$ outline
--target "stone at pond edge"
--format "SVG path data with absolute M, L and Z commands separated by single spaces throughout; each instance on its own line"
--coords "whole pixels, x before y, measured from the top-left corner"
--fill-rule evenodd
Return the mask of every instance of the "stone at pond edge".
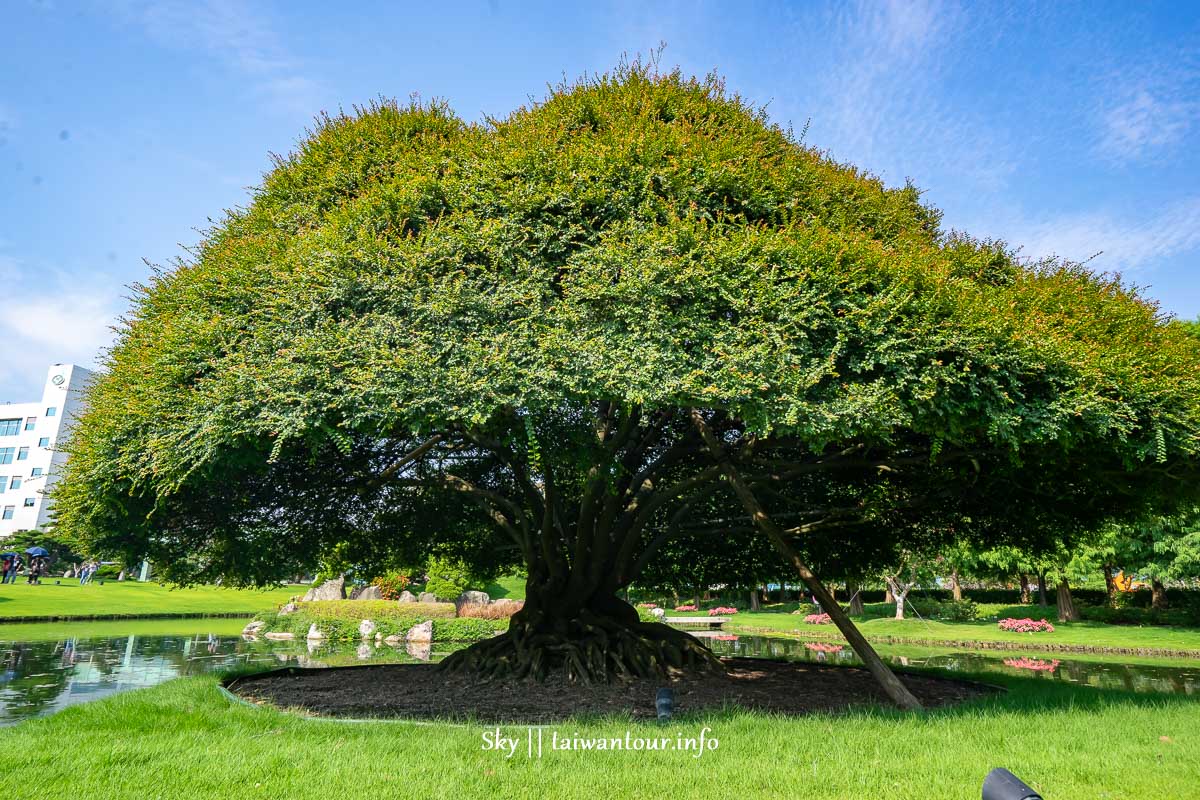
M 432 603 L 437 602 L 437 598 L 435 594 L 431 592 L 423 592 L 418 596 L 418 601 L 422 603 Z
M 310 640 L 322 639 L 325 638 L 323 634 L 315 623 L 312 623 L 306 638 Z
M 459 596 L 455 602 L 456 606 L 471 605 L 486 605 L 490 603 L 491 599 L 487 593 L 480 591 L 465 591 Z
M 390 645 L 395 645 L 400 643 L 404 641 L 404 637 L 394 634 L 387 636 L 384 640 L 384 642 Z
M 345 576 L 327 581 L 317 587 L 310 588 L 301 600 L 305 602 L 316 601 L 341 600 L 346 598 L 345 587 Z
M 410 591 L 406 590 L 399 595 L 397 602 L 402 603 L 412 603 L 417 602 L 417 598 Z
M 251 622 L 245 626 L 242 632 L 245 635 L 257 635 L 266 626 L 266 622 L 257 620 Z
M 277 640 L 281 641 L 292 640 L 295 638 L 295 634 L 288 632 L 268 632 L 264 634 L 265 638 L 272 640 Z
M 281 616 L 288 615 L 294 613 L 298 610 L 298 605 L 294 602 L 290 602 L 279 608 L 278 615 Z
M 361 638 L 366 639 L 370 638 L 376 633 L 376 625 L 371 619 L 364 619 L 359 623 L 358 630 Z
M 425 622 L 415 625 L 405 634 L 405 642 L 432 642 L 432 632 L 433 624 L 430 619 Z

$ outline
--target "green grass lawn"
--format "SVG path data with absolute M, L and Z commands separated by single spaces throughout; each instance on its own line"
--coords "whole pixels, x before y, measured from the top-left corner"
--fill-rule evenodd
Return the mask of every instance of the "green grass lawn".
M 110 581 L 80 586 L 76 580 L 52 578 L 37 586 L 21 583 L 0 585 L 0 622 L 24 619 L 50 618 L 61 619 L 121 616 L 229 614 L 252 614 L 275 607 L 308 588 L 300 586 L 287 586 L 261 590 L 245 590 L 206 586 L 174 589 L 154 583 L 122 582 Z M 56 585 L 53 580 L 63 581 Z
M 562 735 L 598 736 L 693 737 L 706 725 L 720 746 L 696 759 L 693 752 L 544 752 L 541 760 L 527 758 L 523 742 L 512 759 L 482 748 L 482 734 L 492 726 L 391 723 L 350 723 L 305 719 L 269 709 L 232 704 L 219 694 L 212 678 L 189 678 L 79 706 L 0 731 L 6 769 L 0 770 L 0 793 L 28 798 L 95 797 L 181 798 L 295 798 L 346 795 L 369 797 L 640 798 L 977 798 L 982 778 L 991 767 L 1007 766 L 1053 800 L 1138 797 L 1193 798 L 1200 783 L 1200 702 L 1186 697 L 1141 696 L 990 675 L 1013 689 L 1010 694 L 920 716 L 878 710 L 790 719 L 736 711 L 680 719 L 666 726 L 611 720 L 579 720 L 552 727 Z M 505 735 L 527 737 L 527 728 L 510 727 Z
M 526 596 L 526 576 L 502 576 L 479 590 L 487 592 L 492 600 L 506 598 L 516 600 L 524 600 Z
M 1068 645 L 1101 648 L 1146 648 L 1180 650 L 1200 650 L 1200 629 L 1115 625 L 1093 622 L 1059 623 L 1049 616 L 1056 629 L 1053 633 L 1024 634 L 1001 631 L 995 620 L 968 622 L 945 622 L 911 618 L 902 620 L 880 617 L 856 618 L 856 624 L 869 639 L 891 639 L 897 641 L 965 642 L 969 641 L 1012 642 L 1033 650 L 1048 645 Z M 733 632 L 757 629 L 836 639 L 840 637 L 834 625 L 809 625 L 804 623 L 803 615 L 769 611 L 739 613 L 726 628 Z M 1027 607 L 1023 615 L 1038 619 L 1045 615 L 1037 612 L 1037 607 Z

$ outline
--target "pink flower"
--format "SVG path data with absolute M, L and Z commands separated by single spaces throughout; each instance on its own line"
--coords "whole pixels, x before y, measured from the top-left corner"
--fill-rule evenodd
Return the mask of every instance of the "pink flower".
M 1048 622 L 1044 619 L 1037 621 L 1027 618 L 1023 619 L 1007 618 L 999 621 L 999 629 L 1006 631 L 1024 633 L 1047 632 L 1051 633 L 1055 630 L 1053 625 Z
M 826 653 L 836 653 L 841 651 L 845 648 L 840 645 L 828 644 L 817 642 L 805 643 L 806 649 L 817 652 Z
M 831 619 L 828 613 L 822 613 L 820 614 L 810 614 L 805 617 L 804 621 L 808 624 L 827 624 L 831 623 Z
M 1061 662 L 1057 658 L 1049 661 L 1033 658 L 1023 657 L 1021 658 L 1012 658 L 1004 659 L 1003 663 L 1008 666 L 1020 669 L 1026 669 L 1036 671 L 1047 671 L 1052 672 L 1058 667 Z
M 708 611 L 708 616 L 719 616 L 732 615 L 738 613 L 738 609 L 733 607 L 716 607 Z
M 643 602 L 645 603 L 638 603 L 636 607 L 650 609 L 658 608 L 657 604 L 653 603 Z
M 692 612 L 697 611 L 697 605 L 689 604 L 677 606 L 674 610 L 677 612 Z

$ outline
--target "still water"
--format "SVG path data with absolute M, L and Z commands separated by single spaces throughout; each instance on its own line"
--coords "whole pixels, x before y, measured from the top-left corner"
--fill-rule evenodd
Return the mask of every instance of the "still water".
M 156 685 L 172 678 L 245 667 L 260 668 L 289 665 L 316 667 L 363 663 L 437 661 L 456 648 L 452 645 L 436 645 L 434 650 L 408 650 L 386 646 L 339 644 L 311 647 L 304 642 L 276 642 L 244 639 L 237 631 L 241 622 L 201 620 L 143 625 L 119 624 L 98 629 L 77 625 L 61 625 L 61 635 L 55 635 L 56 626 L 41 626 L 36 638 L 22 638 L 18 626 L 0 626 L 0 726 L 124 691 Z M 935 667 L 952 672 L 1004 672 L 1102 687 L 1136 691 L 1200 695 L 1200 667 L 1194 662 L 1121 663 L 1014 653 L 882 648 L 880 653 L 894 664 Z M 715 652 L 725 655 L 797 660 L 852 665 L 858 661 L 845 645 L 756 636 L 717 636 L 706 639 Z

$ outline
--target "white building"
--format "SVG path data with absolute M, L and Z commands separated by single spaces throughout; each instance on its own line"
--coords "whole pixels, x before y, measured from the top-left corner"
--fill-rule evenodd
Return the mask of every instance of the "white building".
M 49 367 L 41 400 L 27 403 L 0 403 L 0 537 L 22 530 L 43 528 L 49 521 L 50 503 L 44 494 L 56 479 L 67 456 L 59 448 L 67 439 L 83 401 L 83 393 L 93 375 L 92 371 L 70 364 L 56 364 Z

